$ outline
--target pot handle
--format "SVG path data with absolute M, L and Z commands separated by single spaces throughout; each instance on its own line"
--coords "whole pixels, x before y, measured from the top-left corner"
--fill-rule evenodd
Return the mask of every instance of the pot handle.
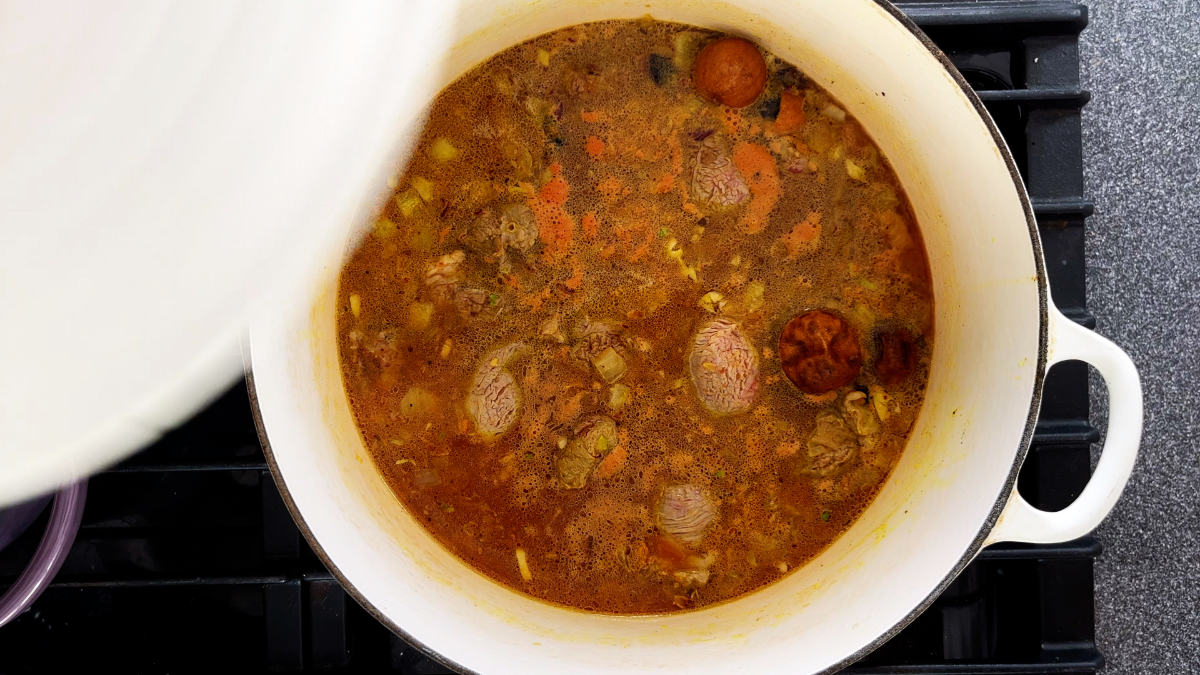
M 1060 511 L 1050 512 L 1034 508 L 1019 493 L 1015 485 L 995 527 L 988 538 L 988 542 L 1058 543 L 1078 538 L 1095 529 L 1113 508 L 1128 480 L 1135 463 L 1143 426 L 1143 401 L 1140 380 L 1133 361 L 1125 352 L 1109 340 L 1069 319 L 1051 305 L 1050 312 L 1050 352 L 1047 367 L 1065 361 L 1078 360 L 1091 364 L 1102 376 L 1108 389 L 1110 402 L 1109 418 L 1100 459 L 1087 485 L 1075 501 Z

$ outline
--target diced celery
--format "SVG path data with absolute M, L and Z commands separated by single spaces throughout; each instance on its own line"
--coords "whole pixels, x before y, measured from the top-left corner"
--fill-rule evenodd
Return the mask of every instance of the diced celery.
M 594 366 L 601 378 L 610 383 L 614 382 L 624 375 L 627 369 L 627 365 L 625 360 L 617 350 L 610 346 L 606 348 L 591 360 Z
M 427 302 L 414 302 L 409 307 L 409 323 L 410 327 L 416 330 L 423 330 L 430 325 L 434 309 L 434 304 Z
M 432 159 L 439 161 L 451 161 L 455 159 L 459 156 L 459 150 L 454 146 L 450 140 L 444 137 L 437 137 L 430 146 L 429 153 Z

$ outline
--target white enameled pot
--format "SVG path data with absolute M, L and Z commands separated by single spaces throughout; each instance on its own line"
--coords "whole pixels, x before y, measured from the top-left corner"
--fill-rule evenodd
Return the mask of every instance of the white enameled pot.
M 396 631 L 463 671 L 530 673 L 650 671 L 724 672 L 814 672 L 839 668 L 879 645 L 926 607 L 983 547 L 998 542 L 1053 542 L 1077 538 L 1094 528 L 1114 505 L 1133 467 L 1142 426 L 1141 388 L 1131 360 L 1115 345 L 1063 317 L 1051 302 L 1035 221 L 1012 159 L 983 108 L 948 62 L 893 7 L 870 0 L 744 0 L 734 3 L 665 0 L 573 1 L 484 0 L 463 2 L 456 46 L 445 56 L 443 84 L 500 49 L 544 32 L 584 21 L 647 15 L 746 35 L 800 68 L 837 97 L 864 126 L 890 159 L 912 201 L 927 246 L 935 290 L 936 338 L 927 397 L 906 451 L 877 498 L 848 532 L 814 560 L 772 585 L 725 604 L 669 616 L 623 617 L 584 613 L 542 603 L 500 586 L 465 565 L 434 541 L 389 491 L 358 437 L 341 383 L 334 332 L 336 259 L 316 286 L 279 301 L 278 312 L 254 321 L 249 340 L 253 388 L 272 469 L 296 518 L 329 567 L 360 602 Z M 1053 513 L 1036 510 L 1017 494 L 1015 480 L 1031 439 L 1047 368 L 1066 359 L 1090 362 L 1108 383 L 1111 409 L 1104 451 L 1088 486 L 1070 507 Z

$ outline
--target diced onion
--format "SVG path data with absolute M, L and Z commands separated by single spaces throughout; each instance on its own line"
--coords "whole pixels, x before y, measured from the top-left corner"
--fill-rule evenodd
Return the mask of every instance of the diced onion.
M 846 112 L 839 107 L 832 104 L 828 104 L 820 111 L 823 115 L 838 122 L 844 122 L 846 118 Z
M 520 573 L 523 580 L 528 582 L 532 580 L 532 574 L 527 559 L 527 555 L 523 548 L 516 548 L 515 554 Z
M 848 158 L 847 157 L 844 161 L 847 174 L 853 180 L 860 182 L 866 182 L 866 172 L 864 168 L 855 162 Z

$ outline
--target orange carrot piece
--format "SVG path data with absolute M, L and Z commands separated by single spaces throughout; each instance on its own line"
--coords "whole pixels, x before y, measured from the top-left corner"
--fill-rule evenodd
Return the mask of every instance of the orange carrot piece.
M 542 200 L 550 204 L 561 205 L 565 204 L 568 195 L 569 187 L 566 181 L 562 176 L 562 166 L 558 163 L 553 163 L 550 168 L 552 177 L 539 191 L 538 197 Z
M 675 177 L 669 173 L 666 173 L 661 176 L 655 184 L 652 191 L 657 194 L 665 194 L 670 192 L 674 189 L 675 183 Z
M 789 457 L 795 455 L 801 447 L 797 441 L 785 441 L 778 444 L 775 449 L 775 453 L 777 457 Z
M 768 216 L 777 204 L 780 193 L 780 186 L 777 168 L 773 157 L 768 149 L 762 145 L 744 142 L 739 142 L 733 149 L 733 162 L 745 178 L 751 193 L 751 199 L 741 223 L 744 231 L 750 234 L 758 233 L 765 228 Z
M 583 266 L 573 259 L 572 262 L 573 271 L 572 275 L 563 282 L 566 287 L 567 288 L 572 291 L 578 290 L 582 282 L 584 274 Z
M 745 455 L 750 458 L 763 458 L 765 449 L 762 438 L 756 433 L 752 432 L 746 434 L 745 439 Z
M 611 176 L 600 181 L 597 185 L 597 191 L 603 196 L 610 199 L 629 194 L 629 190 L 619 178 Z
M 678 180 L 683 171 L 684 166 L 682 145 L 677 134 L 667 136 L 666 143 L 670 153 L 670 167 L 667 172 L 661 175 L 652 187 L 652 192 L 659 194 L 666 194 L 677 188 L 684 202 L 688 199 L 686 187 Z
M 555 419 L 566 421 L 568 420 L 573 421 L 578 415 L 582 406 L 582 399 L 586 392 L 581 391 L 571 398 L 563 400 L 557 407 L 555 414 Z
M 638 262 L 648 253 L 649 247 L 649 243 L 644 243 L 638 247 L 629 255 L 628 260 L 631 262 Z
M 788 134 L 798 130 L 805 125 L 804 96 L 784 90 L 781 94 L 779 112 L 774 124 L 774 131 L 780 134 Z
M 625 466 L 627 459 L 627 452 L 623 445 L 617 445 L 608 455 L 604 457 L 596 467 L 594 474 L 596 478 L 603 479 L 608 478 L 620 472 Z
M 668 571 L 672 571 L 682 568 L 690 554 L 686 548 L 672 538 L 656 534 L 650 536 L 647 540 L 650 556 L 654 558 Z
M 599 158 L 605 152 L 605 145 L 602 139 L 593 135 L 589 135 L 585 141 L 585 150 L 592 158 Z
M 607 115 L 602 111 L 582 111 L 580 114 L 581 120 L 586 123 L 593 124 L 603 122 L 607 120 Z
M 803 254 L 808 254 L 814 252 L 818 244 L 821 230 L 821 213 L 813 211 L 808 213 L 804 220 L 795 226 L 787 233 L 782 236 L 780 240 L 786 250 L 789 258 L 793 258 Z
M 538 312 L 541 308 L 545 301 L 549 299 L 551 292 L 550 286 L 545 286 L 541 292 L 528 295 L 520 299 L 519 304 L 528 305 L 532 312 Z
M 537 208 L 533 209 L 537 218 L 539 228 L 539 236 L 546 245 L 545 253 L 552 259 L 560 258 L 568 250 L 572 237 L 572 231 L 574 227 L 573 219 L 560 206 L 540 211 Z
M 568 249 L 572 239 L 575 226 L 574 218 L 563 207 L 568 198 L 569 186 L 561 174 L 562 164 L 556 163 L 550 167 L 552 177 L 534 197 L 529 198 L 528 204 L 535 215 L 538 224 L 539 236 L 546 245 L 546 255 L 553 259 L 561 257 Z
M 725 108 L 722 113 L 722 121 L 727 132 L 732 136 L 738 136 L 745 123 L 744 118 L 738 110 L 730 108 Z
M 584 234 L 588 239 L 593 238 L 596 236 L 598 229 L 598 222 L 595 211 L 588 211 L 582 216 L 581 225 Z

